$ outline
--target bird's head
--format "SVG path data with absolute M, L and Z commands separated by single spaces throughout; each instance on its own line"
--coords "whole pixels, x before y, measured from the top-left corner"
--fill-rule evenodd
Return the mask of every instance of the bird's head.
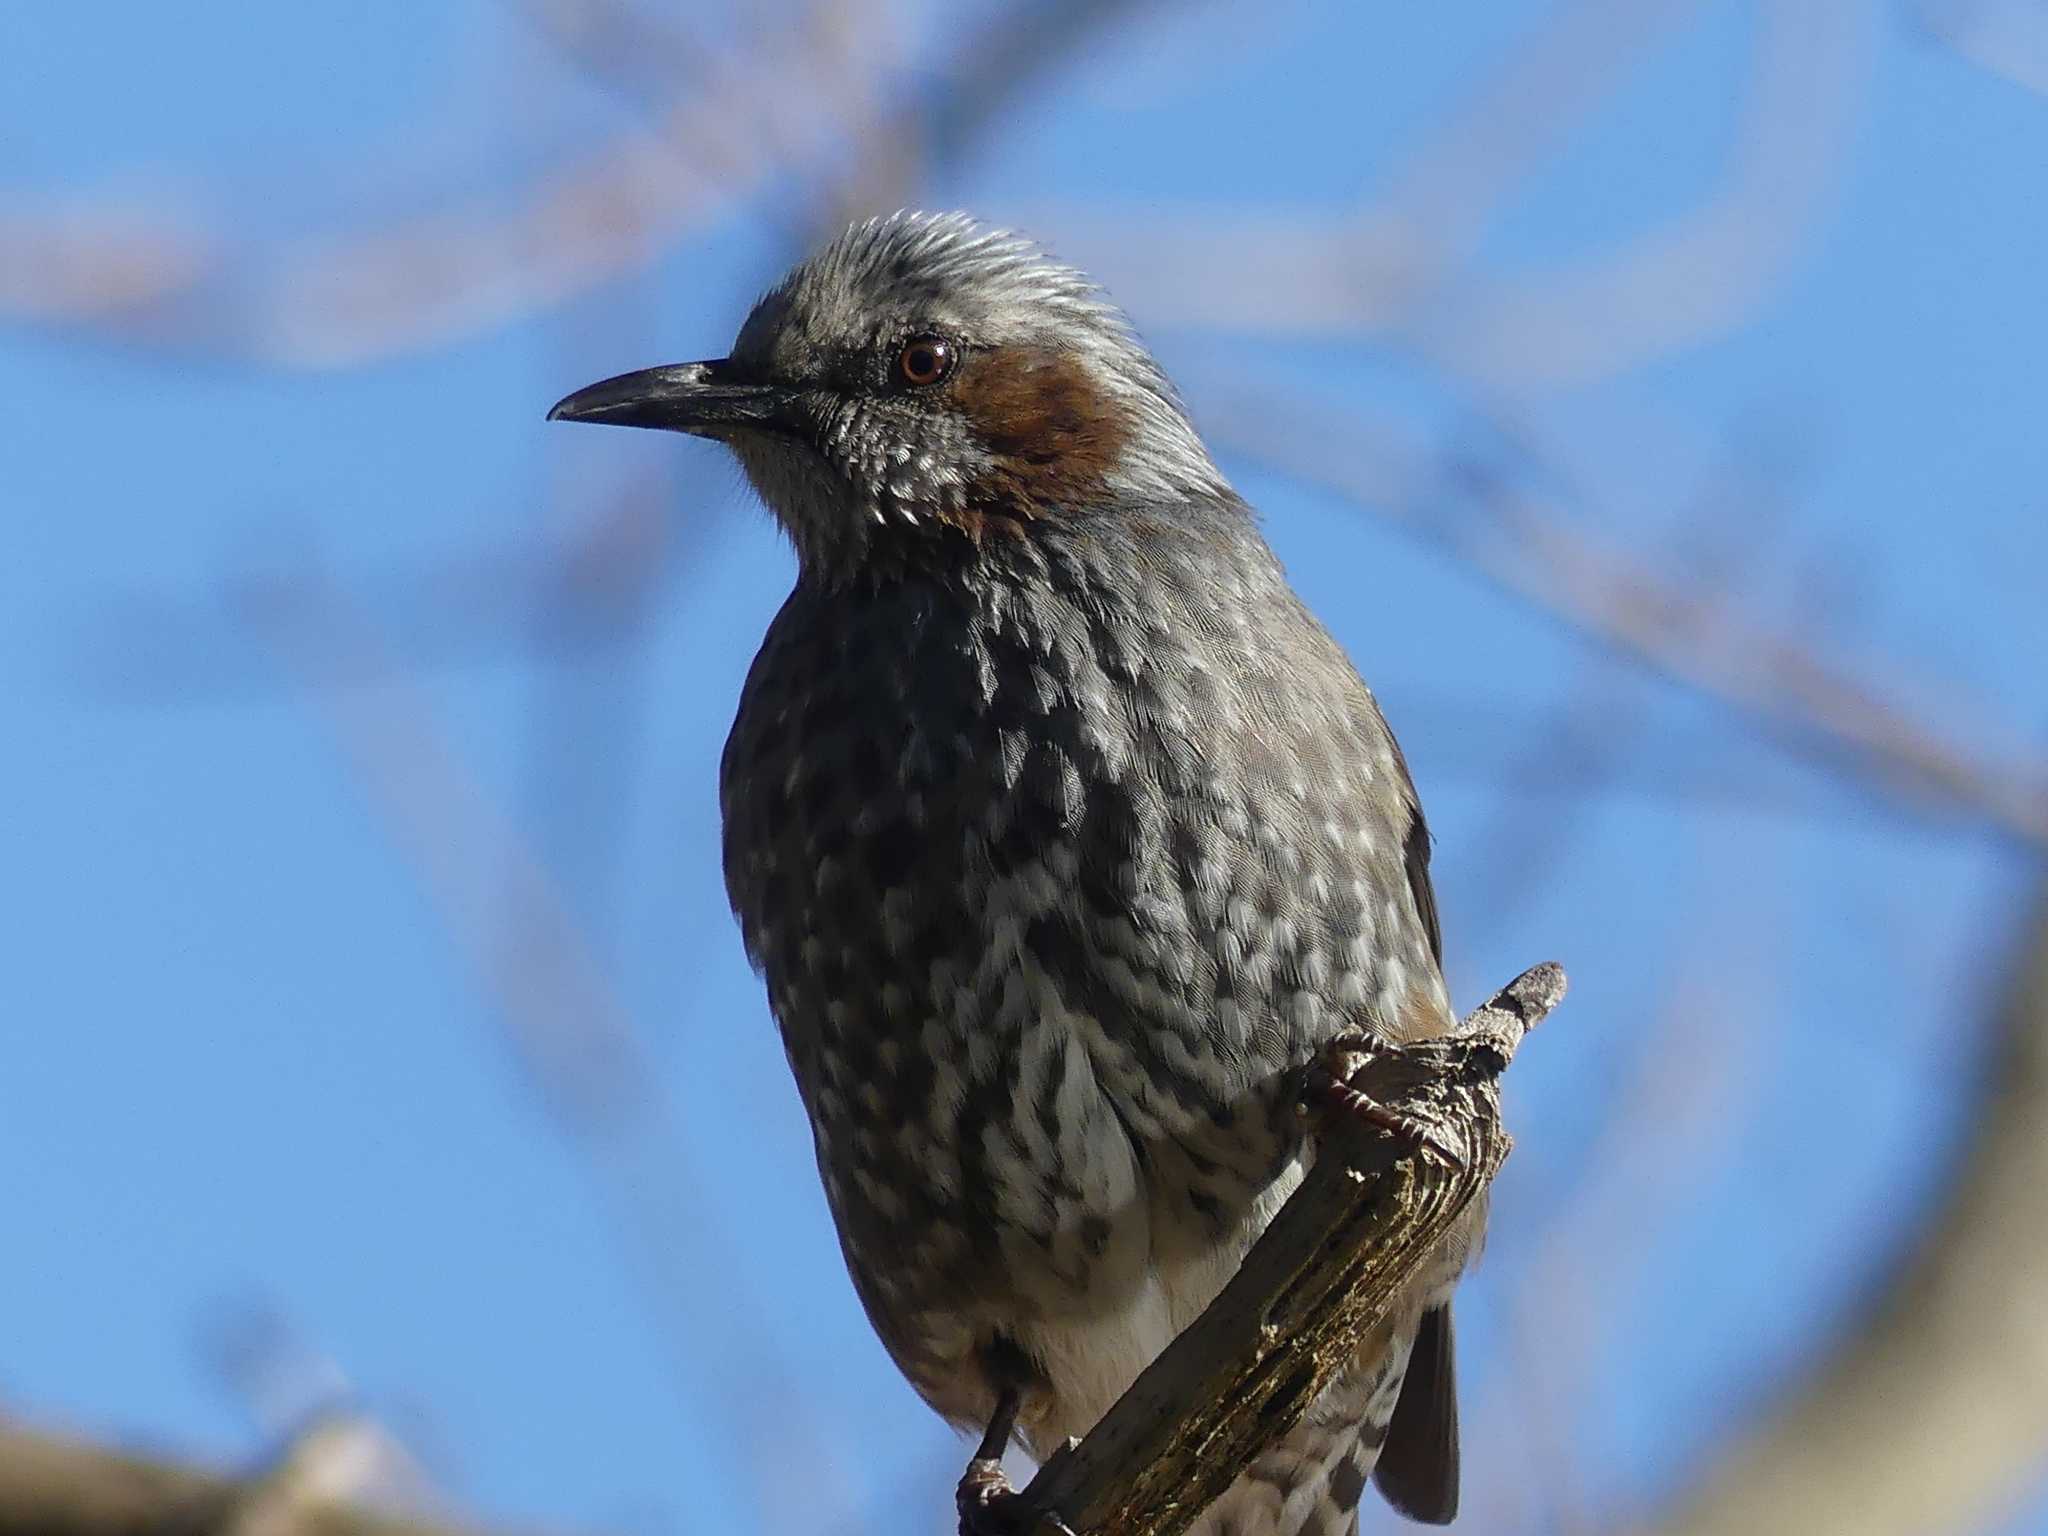
M 557 403 L 549 417 L 678 430 L 726 442 L 792 539 L 807 570 L 830 579 L 870 566 L 896 566 L 906 551 L 939 540 L 995 541 L 1028 538 L 1033 524 L 1127 502 L 1151 506 L 1227 491 L 1168 380 L 1121 315 L 1085 277 L 1016 235 L 978 225 L 962 215 L 899 214 L 856 224 L 795 268 L 752 309 L 728 358 L 642 370 L 596 384 Z

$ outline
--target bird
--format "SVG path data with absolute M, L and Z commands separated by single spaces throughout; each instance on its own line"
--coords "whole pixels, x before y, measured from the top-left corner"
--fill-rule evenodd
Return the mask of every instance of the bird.
M 753 306 L 726 358 L 631 371 L 566 396 L 549 418 L 670 430 L 724 443 L 794 550 L 796 577 L 747 674 L 720 767 L 724 877 L 748 956 L 760 974 L 809 1123 L 824 1189 L 855 1291 L 894 1363 L 933 1410 L 983 1441 L 960 1490 L 963 1528 L 1005 1492 L 994 1461 L 1013 1439 L 1041 1459 L 1089 1428 L 1230 1278 L 1314 1156 L 1300 1108 L 1306 1074 L 1334 1040 L 1412 1043 L 1451 1029 L 1426 825 L 1402 750 L 1350 658 L 1294 591 L 1251 508 L 1213 461 L 1174 386 L 1125 315 L 1092 280 L 1027 237 L 956 214 L 902 212 L 854 223 L 797 264 Z M 1285 1438 L 1244 1471 L 1191 1528 L 1202 1536 L 1343 1536 L 1370 1481 L 1406 1517 L 1445 1524 L 1456 1515 L 1460 1466 L 1450 1292 L 1479 1240 L 1475 1212 Z

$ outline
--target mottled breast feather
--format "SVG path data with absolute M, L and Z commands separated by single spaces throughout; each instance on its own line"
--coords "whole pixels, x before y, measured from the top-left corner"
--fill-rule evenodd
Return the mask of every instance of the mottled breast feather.
M 1061 1310 L 1114 1308 L 1154 1268 L 1234 1233 L 1299 1147 L 1298 1071 L 1324 1041 L 1347 1028 L 1410 1036 L 1447 1022 L 1413 793 L 1391 736 L 1349 661 L 1294 596 L 1241 503 L 1039 515 L 1023 539 L 953 540 L 950 559 L 885 582 L 824 592 L 799 585 L 775 622 L 751 673 L 722 767 L 727 882 L 751 957 L 762 970 L 819 1145 L 820 1166 L 862 1298 L 904 1370 L 945 1410 L 945 1356 L 991 1317 L 1014 1329 Z M 1003 385 L 1059 433 L 1058 375 Z

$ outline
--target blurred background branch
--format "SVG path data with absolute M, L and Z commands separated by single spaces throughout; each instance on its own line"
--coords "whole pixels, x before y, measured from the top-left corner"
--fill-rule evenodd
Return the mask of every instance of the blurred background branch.
M 377 1511 L 356 1503 L 356 1431 L 344 1422 L 310 1428 L 268 1471 L 238 1480 L 165 1460 L 120 1453 L 0 1420 L 0 1536 L 464 1536 L 472 1527 Z
M 2012 1516 L 2038 1478 L 2043 1444 L 2048 1444 L 2048 1319 L 2040 1282 L 2048 1267 L 2048 1135 L 2048 890 L 2035 891 L 2031 919 L 2022 926 L 1992 1028 L 1992 1057 L 1978 1069 L 1958 1060 L 1953 1069 L 1986 1083 L 1984 1101 L 1956 1163 L 1952 1185 L 1913 1253 L 1790 1401 L 1763 1413 L 1688 1501 L 1652 1529 L 1678 1536 L 1754 1536 L 1854 1529 L 1870 1536 L 1990 1528 Z

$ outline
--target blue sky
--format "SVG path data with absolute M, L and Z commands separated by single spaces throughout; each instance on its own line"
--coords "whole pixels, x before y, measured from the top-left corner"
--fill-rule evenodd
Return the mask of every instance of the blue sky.
M 0 209 L 19 219 L 115 205 L 208 232 L 210 329 L 177 346 L 16 309 L 0 335 L 5 556 L 0 562 L 0 868 L 0 1167 L 0 1397 L 36 1419 L 231 1462 L 256 1456 L 266 1435 L 206 1364 L 207 1322 L 253 1304 L 279 1312 L 402 1429 L 460 1505 L 500 1521 L 646 1531 L 875 1525 L 908 1498 L 939 1514 L 962 1449 L 893 1375 L 845 1282 L 779 1046 L 725 910 L 716 864 L 714 769 L 743 670 L 790 577 L 789 557 L 709 445 L 543 425 L 556 396 L 623 367 L 714 354 L 784 260 L 801 186 L 781 179 L 728 200 L 633 274 L 348 368 L 274 362 L 276 277 L 349 228 L 516 202 L 533 179 L 636 121 L 504 5 L 16 6 L 0 17 Z M 1542 957 L 1569 964 L 1574 997 L 1517 1063 L 1492 1249 L 1463 1301 L 1469 1468 L 1504 1529 L 1647 1509 L 1844 1326 L 1930 1206 L 1977 1087 L 1966 1072 L 2036 861 L 1965 816 L 1914 814 L 1818 757 L 1597 648 L 1446 551 L 1429 526 L 1352 504 L 1225 450 L 1305 594 L 1351 649 L 1401 731 L 1434 822 L 1454 991 L 1468 1002 Z M 1733 462 L 1725 603 L 1746 625 L 1789 631 L 1976 756 L 2017 764 L 2041 755 L 2048 442 L 2039 429 L 2048 100 L 1946 48 L 1909 8 L 1848 8 L 1843 124 L 1812 199 L 1781 210 L 1791 249 L 1732 323 L 1591 380 L 1509 385 L 1431 350 L 1494 285 L 1568 270 L 1708 201 L 1741 137 L 1756 10 L 1693 7 L 1505 197 L 1442 312 L 1406 334 L 1232 330 L 1117 288 L 1203 413 L 1235 393 L 1301 394 L 1425 446 L 1478 445 L 1557 495 L 1572 527 L 1682 585 L 1703 575 L 1698 507 Z M 1330 223 L 1385 196 L 1416 149 L 1547 17 L 1539 5 L 1258 9 L 1140 7 L 1020 96 L 919 198 L 1023 222 L 1076 259 L 1144 282 L 1144 230 L 1166 219 Z M 591 1069 L 592 1122 L 565 1122 L 506 1040 L 521 1007 L 482 979 L 523 868 L 569 917 L 628 1042 Z M 647 553 L 608 569 L 646 602 L 631 623 L 562 623 L 563 539 L 636 486 L 657 502 Z M 900 7 L 907 51 L 880 74 L 884 104 L 924 100 L 948 33 L 986 15 Z M 1618 761 L 1590 786 L 1528 754 L 1573 701 L 1616 728 Z M 1487 435 L 1506 418 L 1538 446 L 1527 461 Z M 1540 870 L 1501 869 L 1501 843 L 1541 850 Z M 1542 1403 L 1553 1447 L 1509 1432 Z

